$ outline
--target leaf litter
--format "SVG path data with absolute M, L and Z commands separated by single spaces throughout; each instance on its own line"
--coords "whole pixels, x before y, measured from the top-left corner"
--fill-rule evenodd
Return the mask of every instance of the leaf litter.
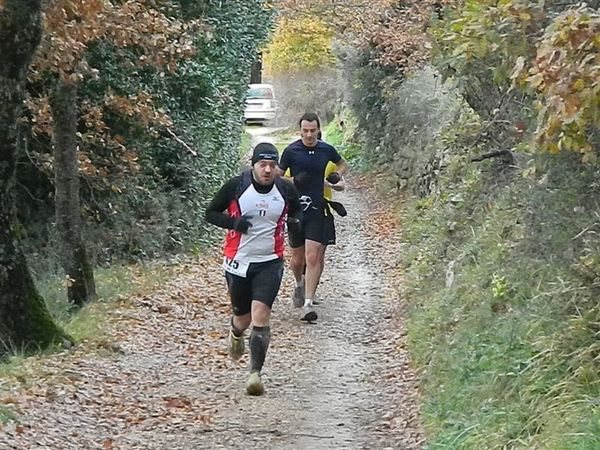
M 172 279 L 154 292 L 117 302 L 108 314 L 105 330 L 111 341 L 101 348 L 85 342 L 49 357 L 26 359 L 22 375 L 0 379 L 0 402 L 13 410 L 15 418 L 0 428 L 0 447 L 15 449 L 59 448 L 64 449 L 241 448 L 258 445 L 268 448 L 422 448 L 424 440 L 419 418 L 417 379 L 411 368 L 406 348 L 402 299 L 398 297 L 401 275 L 396 265 L 398 221 L 364 186 L 338 196 L 350 212 L 348 218 L 336 218 L 339 244 L 327 250 L 325 270 L 320 287 L 319 321 L 312 326 L 299 321 L 299 311 L 290 304 L 294 281 L 287 267 L 279 298 L 274 305 L 271 345 L 263 373 L 266 390 L 264 397 L 254 398 L 244 395 L 243 389 L 249 361 L 247 353 L 237 363 L 227 357 L 226 342 L 230 310 L 219 256 L 216 252 L 178 266 Z M 364 184 L 355 178 L 354 185 Z

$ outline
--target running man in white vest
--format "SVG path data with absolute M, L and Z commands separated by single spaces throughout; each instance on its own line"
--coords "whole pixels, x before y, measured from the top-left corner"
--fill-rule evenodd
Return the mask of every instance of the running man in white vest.
M 225 239 L 223 265 L 233 312 L 229 337 L 229 354 L 235 360 L 239 359 L 245 351 L 244 331 L 252 325 L 249 342 L 251 360 L 249 377 L 246 383 L 246 390 L 249 395 L 262 395 L 264 390 L 261 378 L 261 373 L 270 340 L 270 321 L 271 309 L 280 287 L 283 273 L 283 258 L 285 223 L 290 230 L 300 229 L 302 213 L 298 192 L 292 184 L 277 175 L 278 152 L 274 145 L 260 142 L 253 150 L 251 169 L 227 181 L 217 193 L 207 208 L 206 217 L 208 222 L 229 230 Z

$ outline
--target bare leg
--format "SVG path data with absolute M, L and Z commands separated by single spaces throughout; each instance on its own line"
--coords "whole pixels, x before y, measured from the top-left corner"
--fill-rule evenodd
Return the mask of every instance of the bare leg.
M 300 246 L 302 247 L 291 248 L 291 258 L 290 265 L 294 275 L 295 280 L 299 283 L 302 279 L 305 262 L 305 246 Z
M 240 337 L 246 329 L 250 326 L 251 320 L 251 315 L 249 312 L 248 314 L 237 316 L 234 315 L 232 318 L 232 324 L 234 329 L 234 333 Z
M 245 348 L 243 333 L 249 327 L 251 320 L 251 314 L 249 313 L 240 316 L 233 315 L 231 321 L 231 327 L 228 340 L 228 351 L 231 358 L 237 360 L 243 355 Z
M 253 300 L 251 309 L 252 323 L 253 326 L 261 326 L 259 327 L 269 326 L 270 324 L 271 309 L 265 304 L 257 300 Z
M 313 300 L 314 298 L 323 268 L 321 263 L 325 245 L 318 242 L 310 240 L 306 240 L 305 250 L 306 258 L 306 299 Z
M 324 265 L 325 261 L 324 260 L 327 247 L 326 245 L 322 245 L 320 251 L 319 260 L 320 258 L 320 269 L 318 277 L 318 283 L 319 283 L 324 269 Z

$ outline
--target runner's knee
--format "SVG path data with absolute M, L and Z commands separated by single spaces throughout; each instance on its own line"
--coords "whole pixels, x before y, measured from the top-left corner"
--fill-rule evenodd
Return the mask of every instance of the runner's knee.
M 269 326 L 271 312 L 271 308 L 264 303 L 258 300 L 254 300 L 252 303 L 252 325 L 255 326 L 261 326 L 259 327 Z
M 293 271 L 302 271 L 304 266 L 305 262 L 304 254 L 298 252 L 293 254 L 290 260 L 290 264 Z
M 309 266 L 320 266 L 322 258 L 320 253 L 317 249 L 316 251 L 310 251 L 306 253 L 306 264 Z

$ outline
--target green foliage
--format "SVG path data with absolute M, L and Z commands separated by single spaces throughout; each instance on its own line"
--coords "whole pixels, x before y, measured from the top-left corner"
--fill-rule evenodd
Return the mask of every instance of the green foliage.
M 535 36 L 544 22 L 545 14 L 541 3 L 521 0 L 505 1 L 483 1 L 467 0 L 457 11 L 448 10 L 448 18 L 433 27 L 431 33 L 437 44 L 435 55 L 437 66 L 447 75 L 452 75 L 462 88 L 475 77 L 492 80 L 497 85 L 510 85 L 510 76 L 516 63 L 519 58 L 532 58 L 535 53 Z
M 287 74 L 325 68 L 332 65 L 335 60 L 332 50 L 333 31 L 322 21 L 315 17 L 295 17 L 281 19 L 278 24 L 273 37 L 265 49 L 263 61 L 266 73 L 272 76 L 282 73 Z
M 410 202 L 403 214 L 403 238 L 407 244 L 402 259 L 406 268 L 405 295 L 410 304 L 409 331 L 410 346 L 414 360 L 421 370 L 425 423 L 429 436 L 428 449 L 592 449 L 600 445 L 598 427 L 600 386 L 597 337 L 600 314 L 597 288 L 600 277 L 593 259 L 586 259 L 600 250 L 594 218 L 600 211 L 591 186 L 597 185 L 600 175 L 595 170 L 582 168 L 576 158 L 565 155 L 558 161 L 541 156 L 538 163 L 547 175 L 537 180 L 501 174 L 498 162 L 486 161 L 475 167 L 465 164 L 457 147 L 440 184 L 440 193 Z M 456 129 L 447 129 L 448 139 L 456 141 Z M 464 151 L 474 142 L 464 141 Z
M 13 410 L 10 408 L 6 406 L 2 405 L 1 407 L 0 405 L 0 425 L 2 425 L 15 420 L 15 416 Z
M 166 218 L 155 221 L 161 228 L 151 227 L 147 240 L 143 240 L 147 255 L 154 255 L 152 240 L 158 240 L 158 250 L 172 251 L 181 248 L 190 248 L 209 241 L 203 217 L 205 205 L 216 188 L 237 169 L 239 140 L 242 132 L 242 116 L 249 72 L 259 46 L 266 37 L 270 21 L 270 13 L 262 8 L 262 2 L 227 2 L 209 1 L 205 7 L 203 18 L 213 29 L 212 39 L 207 42 L 198 39 L 199 53 L 191 60 L 183 62 L 178 73 L 171 77 L 152 76 L 148 79 L 154 92 L 171 114 L 179 137 L 197 152 L 197 156 L 191 155 L 186 148 L 169 137 L 156 138 L 151 136 L 140 137 L 140 144 L 145 150 L 141 158 L 146 178 L 151 178 L 150 183 L 145 182 L 141 185 L 150 188 L 155 195 L 149 198 L 142 192 L 129 190 L 140 200 L 146 211 L 157 211 Z M 137 218 L 133 216 L 126 230 L 134 230 L 132 226 Z M 127 248 L 125 253 L 135 255 L 137 251 Z M 156 214 L 148 219 L 156 219 Z
M 387 75 L 379 69 L 365 65 L 352 71 L 352 66 L 359 62 L 347 60 L 346 71 L 353 81 L 351 109 L 351 117 L 356 117 L 356 124 L 352 127 L 355 135 L 354 140 L 360 142 L 360 157 L 363 162 L 376 166 L 388 166 L 397 177 L 407 179 L 416 177 L 421 167 L 426 166 L 430 158 L 435 155 L 430 145 L 436 138 L 441 128 L 456 117 L 460 110 L 461 100 L 457 94 L 442 83 L 441 78 L 437 72 L 429 67 L 409 75 L 400 82 L 391 75 Z M 452 143 L 448 142 L 448 148 L 452 147 Z
M 563 150 L 572 150 L 584 154 L 584 161 L 596 161 L 596 155 L 593 151 L 593 145 L 598 145 L 598 132 L 600 128 L 600 34 L 600 14 L 596 11 L 582 8 L 560 14 L 546 30 L 538 46 L 536 58 L 526 80 L 527 84 L 540 93 L 537 137 L 544 148 L 553 153 Z M 514 77 L 519 77 L 518 66 Z
M 502 149 L 533 151 L 528 142 L 539 106 L 538 138 L 546 150 L 574 149 L 593 159 L 585 142 L 597 143 L 597 56 L 595 15 L 589 10 L 563 12 L 565 2 L 473 1 L 456 2 L 430 29 L 435 42 L 435 67 L 453 84 L 430 82 L 427 75 L 386 72 L 368 51 L 347 53 L 346 77 L 354 88 L 351 108 L 357 119 L 363 157 L 396 180 L 407 156 L 418 170 L 433 166 L 436 188 L 419 191 L 412 181 L 408 188 L 424 197 L 410 199 L 402 214 L 404 251 L 401 257 L 406 276 L 404 297 L 410 303 L 409 328 L 410 351 L 422 377 L 423 411 L 430 449 L 591 449 L 599 447 L 600 349 L 598 342 L 600 266 L 597 221 L 600 211 L 594 192 L 600 184 L 598 169 L 582 166 L 576 154 L 526 156 L 517 154 L 509 165 L 494 157 L 472 164 L 471 157 Z M 466 108 L 454 95 L 459 92 L 471 108 Z M 523 178 L 515 167 L 528 167 Z
M 532 2 L 521 0 L 485 1 L 465 0 L 453 9 L 448 8 L 443 19 L 434 22 L 430 32 L 435 43 L 434 60 L 437 68 L 456 83 L 470 105 L 497 129 L 504 128 L 504 136 L 498 136 L 504 145 L 519 148 L 518 141 L 528 137 L 524 130 L 531 128 L 537 117 L 537 129 L 534 133 L 542 149 L 554 153 L 564 150 L 573 150 L 583 154 L 583 161 L 596 161 L 596 155 L 593 149 L 598 143 L 600 109 L 599 102 L 600 96 L 598 60 L 600 53 L 600 16 L 594 7 L 577 6 L 567 2 Z
M 336 60 L 332 48 L 335 29 L 322 20 L 323 16 L 313 14 L 309 17 L 304 15 L 288 17 L 280 17 L 276 28 L 269 42 L 263 50 L 263 64 L 265 79 L 274 86 L 278 104 L 278 125 L 296 127 L 298 118 L 307 111 L 315 112 L 324 123 L 333 119 L 333 113 L 341 95 L 341 85 L 336 68 Z
M 251 147 L 251 137 L 248 133 L 244 131 L 241 136 L 239 148 L 239 154 L 240 158 L 244 157 L 247 154 Z
M 383 128 L 386 122 L 386 111 L 385 86 L 394 83 L 397 87 L 404 78 L 395 79 L 393 71 L 372 63 L 377 54 L 375 49 L 364 48 L 366 49 L 348 51 L 343 60 L 344 76 L 350 86 L 349 105 L 358 122 L 357 126 L 358 138 L 364 141 L 367 157 L 371 156 L 384 135 Z
M 251 66 L 270 29 L 272 11 L 265 8 L 262 0 L 224 2 L 215 0 L 197 2 L 175 1 L 163 4 L 165 14 L 189 21 L 201 17 L 207 29 L 196 38 L 197 51 L 193 58 L 181 61 L 174 72 L 162 71 L 138 64 L 139 53 L 134 48 L 120 49 L 107 42 L 99 42 L 89 49 L 86 59 L 89 65 L 100 70 L 98 79 L 86 79 L 81 90 L 81 101 L 86 104 L 103 106 L 107 91 L 126 99 L 143 90 L 149 94 L 155 107 L 168 113 L 173 123 L 170 129 L 174 136 L 165 130 L 151 132 L 134 120 L 106 111 L 103 119 L 113 136 L 117 136 L 129 152 L 131 167 L 119 166 L 119 155 L 102 145 L 86 143 L 92 162 L 109 161 L 101 166 L 102 176 L 82 178 L 82 207 L 90 253 L 97 265 L 119 261 L 147 259 L 198 248 L 210 242 L 212 230 L 204 223 L 204 207 L 217 187 L 238 168 L 240 137 L 242 133 L 244 102 Z M 30 168 L 30 160 L 24 157 L 19 175 L 22 220 L 28 232 L 28 254 L 38 253 L 32 260 L 38 273 L 54 269 L 44 256 L 52 257 L 53 228 L 47 225 L 53 215 L 51 174 Z M 37 154 L 49 153 L 50 143 L 37 136 L 30 141 Z
M 327 124 L 323 130 L 324 138 L 327 142 L 334 146 L 338 151 L 351 166 L 357 168 L 364 170 L 368 167 L 368 163 L 364 158 L 361 146 L 357 142 L 355 138 L 356 133 L 357 121 L 350 110 L 344 108 L 332 121 Z
M 492 276 L 491 285 L 492 298 L 497 299 L 501 299 L 507 296 L 508 288 L 508 283 L 506 277 L 497 275 L 495 272 Z

